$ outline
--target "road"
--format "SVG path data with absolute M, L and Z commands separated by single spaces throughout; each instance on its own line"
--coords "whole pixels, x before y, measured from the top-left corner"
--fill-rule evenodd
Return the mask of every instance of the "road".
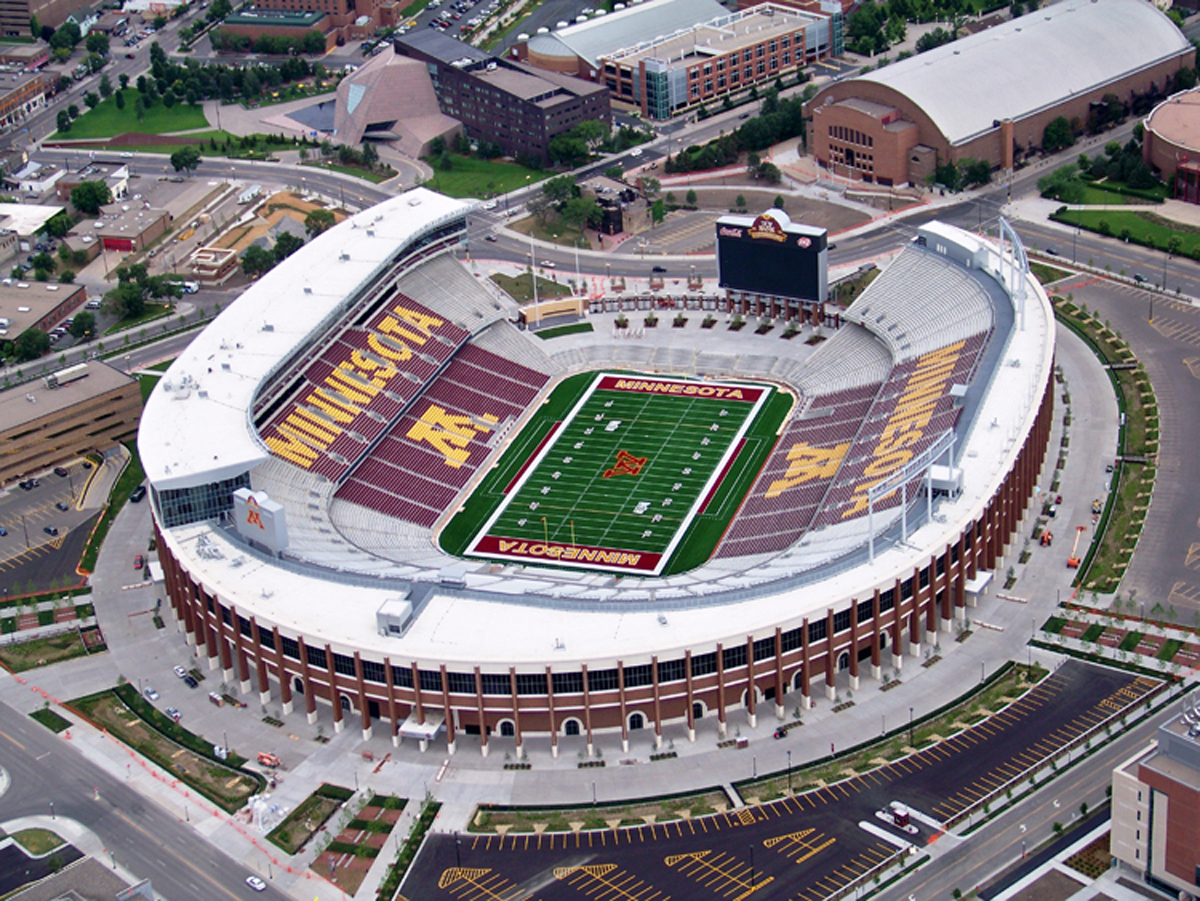
M 964 892 L 989 880 L 1006 867 L 1054 836 L 1053 824 L 1058 821 L 1065 826 L 1078 818 L 1081 804 L 1086 802 L 1093 811 L 1105 800 L 1113 768 L 1150 742 L 1161 724 L 1177 714 L 1172 704 L 1172 712 L 1149 717 L 1097 751 L 1094 755 L 1051 782 L 1044 788 L 1015 805 L 1012 810 L 976 831 L 968 841 L 935 858 L 908 879 L 884 891 L 878 901 L 925 901 L 948 898 L 956 887 Z
M 73 819 L 96 834 L 119 865 L 142 878 L 150 878 L 157 894 L 170 899 L 230 899 L 244 901 L 248 896 L 281 900 L 290 897 L 270 884 L 265 892 L 255 896 L 244 884 L 245 877 L 252 874 L 199 836 L 191 828 L 77 752 L 70 743 L 0 703 L 0 759 L 13 781 L 3 800 L 4 817 L 47 816 L 52 803 L 55 816 Z

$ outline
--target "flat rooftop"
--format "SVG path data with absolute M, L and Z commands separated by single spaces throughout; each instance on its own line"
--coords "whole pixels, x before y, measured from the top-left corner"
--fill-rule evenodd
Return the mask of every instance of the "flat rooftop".
M 283 27 L 311 27 L 325 17 L 325 13 L 317 11 L 301 11 L 252 9 L 248 11 L 239 12 L 226 17 L 223 24 L 232 25 L 253 25 Z
M 734 14 L 696 25 L 684 31 L 644 46 L 640 46 L 614 54 L 613 58 L 628 63 L 643 59 L 663 59 L 671 62 L 719 56 L 795 31 L 823 17 L 768 3 L 764 3 Z
M 509 69 L 503 66 L 498 66 L 494 69 L 478 69 L 473 73 L 478 79 L 522 100 L 548 105 L 567 99 L 566 92 L 560 86 L 533 74 Z
M 7 337 L 10 341 L 40 320 L 52 310 L 79 291 L 84 290 L 82 286 L 38 282 L 33 280 L 22 281 L 5 278 L 0 285 L 0 319 L 10 320 L 11 324 L 4 328 L 9 332 Z
M 0 431 L 6 431 L 81 403 L 85 403 L 99 396 L 132 383 L 134 379 L 99 361 L 91 361 L 85 364 L 88 368 L 88 375 L 53 389 L 47 387 L 42 379 L 16 386 L 0 393 Z
M 1200 150 L 1200 90 L 1194 89 L 1176 95 L 1161 103 L 1150 113 L 1145 122 L 1145 127 L 1169 142 L 1191 150 Z
M 0 204 L 0 229 L 11 230 L 24 237 L 28 237 L 32 235 L 56 214 L 65 210 L 65 206 L 59 205 L 25 204 Z

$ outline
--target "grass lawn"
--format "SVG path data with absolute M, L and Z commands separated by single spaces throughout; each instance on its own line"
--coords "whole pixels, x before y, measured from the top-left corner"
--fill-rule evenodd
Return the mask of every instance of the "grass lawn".
M 1200 230 L 1178 225 L 1149 212 L 1114 210 L 1093 211 L 1087 210 L 1068 211 L 1053 214 L 1051 219 L 1112 237 L 1125 238 L 1140 245 L 1153 247 L 1161 250 L 1166 248 L 1169 240 L 1176 235 L 1180 240 L 1180 255 L 1194 257 L 1200 253 Z
M 0 662 L 16 673 L 60 662 L 88 654 L 76 631 L 12 644 L 6 644 L 0 648 Z
M 138 703 L 161 722 L 157 728 L 141 716 L 141 712 L 128 706 L 117 694 L 117 690 L 107 690 L 70 702 L 72 707 L 143 756 L 229 812 L 239 810 L 249 797 L 261 788 L 260 780 L 189 749 L 186 745 L 201 742 L 211 750 L 212 745 L 191 734 L 148 705 Z M 160 730 L 170 729 L 186 741 L 174 741 Z M 131 701 L 139 696 L 131 686 L 122 686 Z
M 589 322 L 577 322 L 569 324 L 539 330 L 534 333 L 537 337 L 543 340 L 548 340 L 565 335 L 579 333 L 594 331 L 592 324 Z
M 115 102 L 116 93 L 79 117 L 72 125 L 68 132 L 55 134 L 60 139 L 77 139 L 111 137 L 124 133 L 161 134 L 208 127 L 208 123 L 200 106 L 192 107 L 180 102 L 169 110 L 159 102 L 145 111 L 144 118 L 139 121 L 134 109 L 138 94 L 136 87 L 124 89 L 125 109 L 118 109 Z
M 531 169 L 514 163 L 468 157 L 451 154 L 452 169 L 444 170 L 434 164 L 434 177 L 423 183 L 425 187 L 455 198 L 471 197 L 484 199 L 509 192 L 530 183 L 534 183 L 550 177 L 553 173 L 547 171 Z
M 533 298 L 533 282 L 529 272 L 515 277 L 499 274 L 495 274 L 490 277 L 492 281 L 519 303 L 531 302 Z M 537 286 L 539 302 L 546 299 L 571 296 L 571 288 L 540 276 L 537 279 Z
M 61 733 L 70 727 L 70 722 L 54 711 L 47 707 L 36 710 L 30 714 L 30 717 L 56 733 Z
M 64 844 L 64 840 L 55 833 L 45 829 L 33 828 L 12 833 L 11 838 L 20 845 L 31 855 L 37 857 L 48 853 Z
M 1030 261 L 1030 270 L 1038 280 L 1040 284 L 1045 285 L 1060 280 L 1068 276 L 1068 272 L 1044 264 Z
M 376 184 L 390 180 L 396 176 L 396 171 L 389 166 L 385 171 L 368 171 L 364 169 L 339 165 L 334 163 L 310 162 L 303 163 L 305 166 L 333 171 L 363 179 Z
M 103 334 L 107 336 L 119 332 L 129 331 L 147 323 L 166 316 L 171 312 L 170 304 L 154 303 L 146 303 L 142 315 L 134 318 L 124 318 L 108 328 Z
M 584 239 L 582 230 L 559 221 L 551 213 L 547 223 L 543 224 L 537 216 L 531 216 L 512 223 L 507 227 L 524 235 L 530 235 L 539 240 L 565 247 L 578 247 L 586 249 L 590 248 L 590 242 Z
M 295 855 L 305 844 L 325 823 L 344 801 L 337 797 L 331 797 L 329 792 L 323 792 L 323 785 L 302 802 L 277 826 L 267 836 L 268 841 L 280 848 L 289 855 Z

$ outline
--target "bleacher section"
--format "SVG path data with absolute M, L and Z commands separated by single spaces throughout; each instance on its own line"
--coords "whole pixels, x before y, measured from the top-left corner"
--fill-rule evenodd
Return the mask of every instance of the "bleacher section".
M 516 308 L 511 301 L 502 301 L 500 292 L 492 293 L 450 254 L 442 254 L 413 269 L 400 278 L 396 285 L 401 293 L 413 298 L 420 298 L 421 302 L 442 316 L 472 334 L 476 333 L 492 322 L 516 316 Z
M 848 323 L 806 362 L 775 368 L 774 374 L 800 386 L 803 400 L 717 550 L 718 558 L 779 552 L 797 542 L 803 534 L 867 515 L 867 489 L 900 469 L 955 424 L 960 411 L 949 391 L 955 384 L 969 384 L 991 333 L 994 313 L 989 295 L 968 272 L 936 254 L 915 246 L 906 249 L 847 312 Z M 899 490 L 874 505 L 882 512 L 902 503 Z
M 504 433 L 525 412 L 549 380 L 549 373 L 516 362 L 511 355 L 502 356 L 471 343 L 463 348 L 357 468 L 337 493 L 335 497 L 423 527 L 431 527 L 486 461 L 498 435 Z M 520 334 L 491 336 L 488 343 L 515 351 Z M 535 348 L 525 346 L 522 359 L 540 363 L 544 371 L 552 368 L 547 359 L 537 360 Z
M 364 322 L 346 327 L 327 342 L 303 371 L 303 380 L 290 401 L 280 407 L 259 432 L 275 456 L 334 481 L 345 475 L 369 445 L 417 394 L 421 386 L 468 338 L 468 332 L 399 292 L 384 309 L 361 317 Z

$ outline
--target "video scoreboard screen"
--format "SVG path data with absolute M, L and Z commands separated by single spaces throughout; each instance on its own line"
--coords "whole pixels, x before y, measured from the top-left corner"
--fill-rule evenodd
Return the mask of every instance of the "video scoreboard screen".
M 793 223 L 782 210 L 772 209 L 756 217 L 742 216 L 724 216 L 716 223 L 719 286 L 731 290 L 823 302 L 827 294 L 827 233 L 825 229 Z

